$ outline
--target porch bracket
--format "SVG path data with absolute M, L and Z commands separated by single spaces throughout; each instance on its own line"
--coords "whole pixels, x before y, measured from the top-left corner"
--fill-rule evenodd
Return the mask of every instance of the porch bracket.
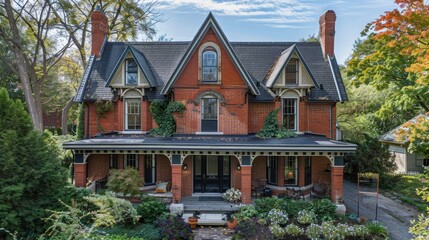
M 333 156 L 326 156 L 329 160 L 331 164 L 331 166 L 335 166 L 335 157 Z
M 188 155 L 189 154 L 181 154 L 181 165 L 183 165 L 184 161 Z

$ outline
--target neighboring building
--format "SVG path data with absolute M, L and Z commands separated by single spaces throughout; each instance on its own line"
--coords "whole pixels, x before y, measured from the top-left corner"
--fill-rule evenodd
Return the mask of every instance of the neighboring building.
M 394 155 L 397 168 L 396 173 L 410 173 L 423 172 L 423 166 L 429 166 L 429 160 L 428 156 L 424 156 L 419 154 L 411 153 L 408 150 L 409 140 L 402 141 L 398 139 L 398 131 L 405 128 L 401 125 L 381 136 L 380 141 L 386 144 L 388 144 L 390 152 Z M 428 115 L 420 114 L 407 122 L 415 122 L 419 118 L 424 118 L 429 119 Z
M 275 194 L 284 192 L 286 186 L 307 191 L 323 177 L 331 183 L 331 198 L 335 200 L 343 196 L 343 156 L 356 150 L 357 145 L 336 141 L 336 103 L 347 101 L 347 95 L 334 54 L 335 13 L 329 10 L 320 19 L 320 42 L 229 42 L 211 12 L 191 42 L 108 42 L 106 38 L 107 20 L 102 11 L 95 11 L 92 15 L 92 54 L 74 101 L 84 104 L 85 112 L 85 139 L 64 144 L 64 148 L 73 150 L 75 155 L 74 170 L 75 186 L 85 186 L 89 181 L 107 177 L 110 168 L 136 167 L 145 181 L 146 189 L 153 188 L 156 181 L 172 181 L 174 198 L 179 201 L 185 196 L 208 193 L 221 193 L 232 187 L 240 189 L 243 194 L 242 203 L 250 203 L 252 182 L 264 179 Z M 177 123 L 176 135 L 170 137 L 150 137 L 147 132 L 157 126 L 149 110 L 151 102 L 157 99 L 179 101 L 187 107 L 183 113 L 174 115 Z M 279 109 L 278 118 L 283 127 L 299 133 L 297 138 L 279 139 L 264 139 L 254 136 L 262 127 L 268 114 L 275 109 Z M 95 100 L 113 101 L 113 111 L 106 113 L 104 118 L 97 118 Z

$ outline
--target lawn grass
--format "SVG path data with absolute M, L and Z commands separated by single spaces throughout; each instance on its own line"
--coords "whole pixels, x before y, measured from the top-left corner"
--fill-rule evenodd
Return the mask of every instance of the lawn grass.
M 420 196 L 417 196 L 416 189 L 424 187 L 429 185 L 429 180 L 425 174 L 412 174 L 414 175 L 404 174 L 399 175 L 397 174 L 383 174 L 380 180 L 380 187 L 385 191 L 396 193 L 402 201 L 414 206 L 420 211 L 422 212 L 426 211 L 427 204 L 422 200 Z

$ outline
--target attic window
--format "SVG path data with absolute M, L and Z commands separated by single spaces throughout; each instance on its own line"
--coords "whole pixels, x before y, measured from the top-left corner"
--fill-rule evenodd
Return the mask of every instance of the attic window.
M 125 84 L 128 85 L 137 85 L 138 76 L 137 71 L 137 64 L 135 60 L 133 59 L 127 59 L 126 62 L 126 67 L 125 80 Z
M 285 80 L 286 84 L 298 84 L 299 71 L 299 67 L 298 60 L 293 58 L 292 57 L 286 67 L 285 72 Z
M 217 73 L 217 53 L 214 48 L 208 47 L 203 52 L 202 66 L 203 72 L 203 82 L 217 82 L 218 80 Z

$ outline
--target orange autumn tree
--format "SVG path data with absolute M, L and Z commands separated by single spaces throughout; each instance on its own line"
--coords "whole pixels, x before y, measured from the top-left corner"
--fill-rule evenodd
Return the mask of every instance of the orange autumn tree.
M 429 5 L 422 0 L 395 0 L 395 3 L 398 4 L 400 9 L 395 9 L 391 11 L 387 11 L 375 21 L 371 23 L 372 27 L 376 34 L 375 38 L 389 37 L 390 41 L 386 44 L 389 47 L 401 46 L 400 54 L 413 56 L 416 60 L 404 71 L 411 73 L 415 73 L 417 77 L 416 83 L 423 84 L 429 84 L 429 78 L 428 74 L 429 68 Z

